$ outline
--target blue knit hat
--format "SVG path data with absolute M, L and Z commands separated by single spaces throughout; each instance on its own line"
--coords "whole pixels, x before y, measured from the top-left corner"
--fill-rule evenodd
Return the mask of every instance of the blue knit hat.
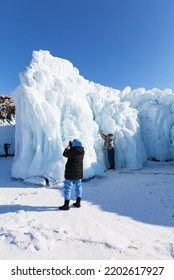
M 77 147 L 75 146 L 82 147 L 81 141 L 77 139 L 74 139 L 72 142 L 72 147 Z

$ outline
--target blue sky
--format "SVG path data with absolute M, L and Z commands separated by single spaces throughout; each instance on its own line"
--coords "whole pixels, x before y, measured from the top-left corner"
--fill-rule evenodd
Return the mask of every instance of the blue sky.
M 33 50 L 49 50 L 53 56 L 64 58 L 72 62 L 74 66 L 78 68 L 82 76 L 86 79 L 107 86 L 119 89 L 130 86 L 134 89 L 140 87 L 151 89 L 155 87 L 162 89 L 167 88 L 174 90 L 174 0 L 0 0 L 0 93 L 8 94 L 12 91 L 20 84 L 19 77 L 19 73 L 25 70 L 32 58 L 32 54 Z

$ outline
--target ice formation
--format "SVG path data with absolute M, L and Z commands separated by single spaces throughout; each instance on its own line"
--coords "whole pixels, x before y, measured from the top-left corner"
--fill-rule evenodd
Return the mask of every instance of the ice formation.
M 167 89 L 163 91 L 156 89 L 149 91 L 142 89 L 132 90 L 128 87 L 121 91 L 90 82 L 80 75 L 78 69 L 74 67 L 69 61 L 60 58 L 54 57 L 47 51 L 34 51 L 32 60 L 25 72 L 20 74 L 21 85 L 12 93 L 16 108 L 15 157 L 12 166 L 12 177 L 26 179 L 37 177 L 47 177 L 49 180 L 60 181 L 64 179 L 64 170 L 65 160 L 62 155 L 63 150 L 67 146 L 68 142 L 74 138 L 79 138 L 82 142 L 85 148 L 84 169 L 84 177 L 88 178 L 93 176 L 102 174 L 107 168 L 107 164 L 106 155 L 103 149 L 103 141 L 99 135 L 99 131 L 106 133 L 113 133 L 115 141 L 115 155 L 116 167 L 120 168 L 124 167 L 134 169 L 141 168 L 148 158 L 154 158 L 158 160 L 169 160 L 174 159 L 173 143 L 174 139 L 174 96 L 171 90 Z

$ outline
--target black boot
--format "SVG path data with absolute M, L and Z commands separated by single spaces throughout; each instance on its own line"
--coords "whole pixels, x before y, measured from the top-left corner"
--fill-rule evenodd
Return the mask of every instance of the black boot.
M 77 202 L 73 203 L 73 207 L 74 206 L 78 208 L 81 207 L 80 201 L 81 203 L 81 199 L 82 198 L 78 197 L 77 196 L 76 201 Z
M 69 210 L 70 209 L 69 204 L 70 200 L 65 200 L 64 205 L 59 207 L 59 210 Z

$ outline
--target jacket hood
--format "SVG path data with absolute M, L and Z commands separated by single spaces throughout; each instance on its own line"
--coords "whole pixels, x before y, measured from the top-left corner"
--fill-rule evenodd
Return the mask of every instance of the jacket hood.
M 72 142 L 72 147 L 82 147 L 82 144 L 80 140 L 78 139 L 74 139 Z

